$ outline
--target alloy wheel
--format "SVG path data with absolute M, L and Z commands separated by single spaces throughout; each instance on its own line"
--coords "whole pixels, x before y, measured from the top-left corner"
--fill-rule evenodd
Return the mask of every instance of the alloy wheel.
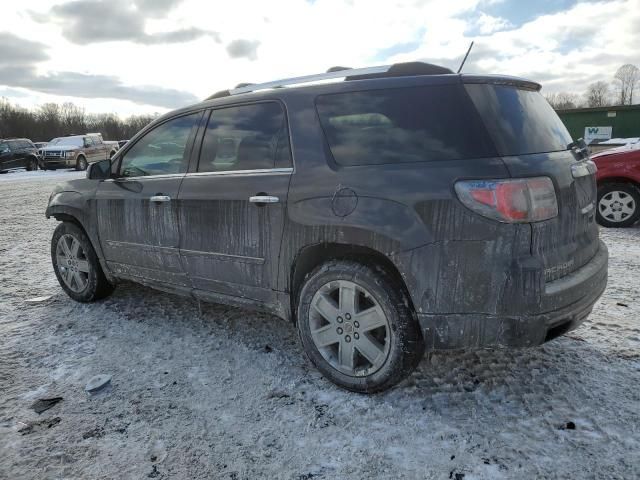
M 79 293 L 86 289 L 89 279 L 90 267 L 88 259 L 84 250 L 78 239 L 69 234 L 64 234 L 58 241 L 56 248 L 56 261 L 60 275 L 66 286 L 74 292 Z
M 337 280 L 328 283 L 321 287 L 312 298 L 309 315 L 310 333 L 315 346 L 324 359 L 334 368 L 344 374 L 351 376 L 362 376 L 374 374 L 385 364 L 390 350 L 390 327 L 388 319 L 376 299 L 362 286 L 348 280 Z
M 601 217 L 611 222 L 621 222 L 632 216 L 634 214 L 637 207 L 636 203 L 633 197 L 624 191 L 614 190 L 603 195 L 598 203 L 598 207 Z

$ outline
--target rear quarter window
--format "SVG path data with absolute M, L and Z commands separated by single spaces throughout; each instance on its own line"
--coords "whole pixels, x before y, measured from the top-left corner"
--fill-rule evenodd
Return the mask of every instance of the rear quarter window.
M 459 85 L 435 85 L 416 87 L 363 91 L 318 96 L 316 103 L 318 115 L 333 157 L 338 164 L 346 166 L 468 159 L 495 156 L 495 150 L 488 139 L 484 127 L 463 88 Z
M 478 84 L 467 84 L 466 88 L 472 100 L 481 116 L 500 155 L 508 156 L 550 152 L 566 150 L 572 139 L 565 126 L 553 109 L 539 92 L 506 85 Z

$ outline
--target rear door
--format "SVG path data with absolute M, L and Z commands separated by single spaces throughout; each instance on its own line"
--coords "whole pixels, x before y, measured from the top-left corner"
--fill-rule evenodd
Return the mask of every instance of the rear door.
M 194 287 L 199 290 L 234 297 L 240 297 L 268 303 L 273 295 L 290 178 L 293 171 L 284 108 L 279 102 L 260 102 L 214 109 L 196 146 L 199 161 L 183 180 L 179 196 L 179 217 L 181 253 L 184 265 Z
M 482 84 L 475 84 L 465 86 L 482 116 L 499 153 L 513 177 L 547 176 L 551 178 L 555 186 L 559 212 L 558 216 L 547 221 L 532 223 L 532 253 L 543 258 L 546 281 L 553 281 L 583 266 L 591 260 L 599 248 L 598 229 L 595 219 L 596 186 L 595 177 L 595 167 L 585 153 L 571 148 L 572 140 L 561 120 L 539 92 L 514 86 Z
M 15 168 L 22 167 L 24 162 L 24 149 L 22 146 L 21 141 L 17 140 L 7 142 L 11 151 L 11 155 L 9 156 L 6 168 Z
M 99 158 L 99 147 L 96 143 L 96 139 L 91 136 L 83 137 L 84 146 L 83 150 L 87 160 L 87 162 L 91 163 L 103 158 Z
M 100 242 L 110 269 L 118 276 L 169 284 L 188 288 L 189 284 L 180 262 L 179 251 L 178 211 L 177 202 L 179 189 L 187 169 L 195 134 L 202 112 L 173 118 L 155 127 L 139 139 L 118 158 L 117 178 L 101 181 L 96 194 L 97 216 Z

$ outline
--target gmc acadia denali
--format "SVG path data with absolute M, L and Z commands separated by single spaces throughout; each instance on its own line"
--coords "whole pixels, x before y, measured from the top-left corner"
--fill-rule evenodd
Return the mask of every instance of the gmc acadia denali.
M 245 84 L 159 118 L 136 135 L 113 158 L 90 165 L 86 179 L 72 180 L 55 188 L 45 214 L 61 221 L 52 238 L 51 251 L 54 270 L 62 288 L 76 301 L 91 302 L 107 296 L 121 279 L 209 301 L 262 309 L 293 321 L 309 359 L 326 377 L 342 387 L 359 392 L 376 392 L 395 385 L 415 368 L 425 351 L 492 346 L 531 347 L 560 336 L 583 322 L 606 286 L 608 254 L 596 226 L 596 170 L 582 141 L 574 142 L 534 82 L 512 77 L 456 74 L 445 68 L 419 62 L 351 70 L 332 69 L 326 74 L 255 85 Z

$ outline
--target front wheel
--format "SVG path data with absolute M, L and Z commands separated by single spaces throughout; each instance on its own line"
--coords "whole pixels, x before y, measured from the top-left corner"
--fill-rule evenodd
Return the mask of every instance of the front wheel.
M 27 171 L 34 171 L 38 170 L 38 162 L 36 158 L 32 157 L 28 158 L 26 163 L 26 167 L 25 167 Z
M 598 188 L 597 220 L 600 225 L 607 227 L 628 227 L 634 224 L 640 217 L 640 191 L 634 185 L 625 183 L 607 183 Z
M 76 163 L 76 170 L 82 171 L 86 170 L 88 165 L 87 162 L 86 158 L 83 156 L 79 156 Z
M 340 387 L 356 392 L 371 393 L 387 389 L 399 382 L 413 371 L 423 356 L 424 344 L 420 329 L 403 290 L 386 272 L 351 261 L 331 261 L 318 268 L 308 277 L 300 293 L 297 311 L 297 323 L 300 337 L 305 351 L 310 360 L 323 375 Z
M 71 298 L 80 302 L 91 302 L 105 297 L 111 294 L 114 288 L 105 276 L 98 259 L 89 239 L 82 229 L 70 222 L 63 222 L 55 229 L 51 243 L 51 255 L 54 270 L 60 285 Z

